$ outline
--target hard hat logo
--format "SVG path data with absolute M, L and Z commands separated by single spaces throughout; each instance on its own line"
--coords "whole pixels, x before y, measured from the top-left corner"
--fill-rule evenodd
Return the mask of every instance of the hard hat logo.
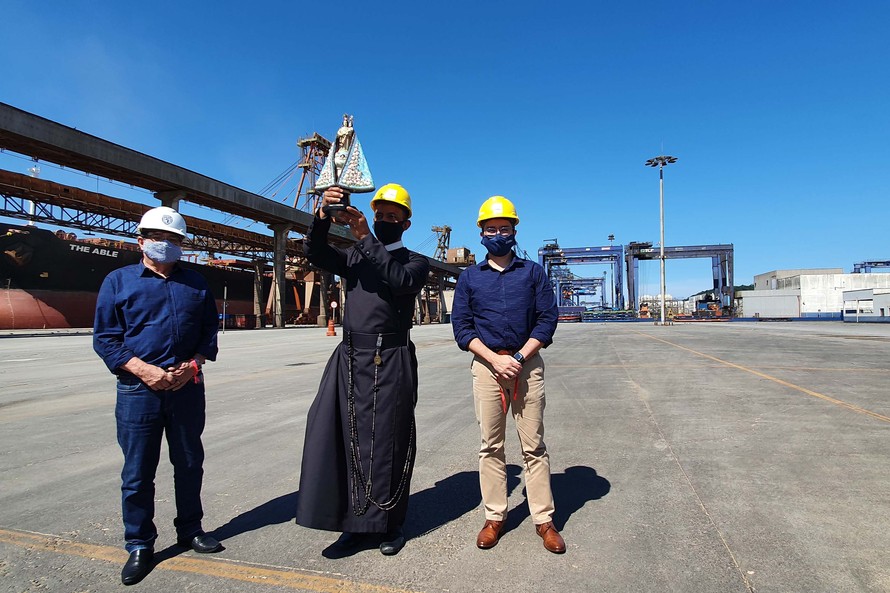
M 477 221 L 477 225 L 481 227 L 484 221 L 494 218 L 504 218 L 513 220 L 514 226 L 519 224 L 519 218 L 514 204 L 509 200 L 503 196 L 492 196 L 481 205 Z
M 173 219 L 171 216 L 164 214 L 161 219 L 163 223 L 169 226 L 173 224 Z
M 411 198 L 406 189 L 399 184 L 389 183 L 380 188 L 376 193 L 374 197 L 371 201 L 371 208 L 376 212 L 376 203 L 382 201 L 394 203 L 404 208 L 407 211 L 409 219 L 412 214 Z

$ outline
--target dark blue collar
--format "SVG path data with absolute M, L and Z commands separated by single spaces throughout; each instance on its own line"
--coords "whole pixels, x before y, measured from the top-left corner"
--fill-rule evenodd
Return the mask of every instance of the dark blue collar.
M 144 261 L 140 259 L 139 264 L 142 268 L 139 276 L 146 276 L 150 275 L 158 277 L 162 277 L 161 276 L 149 268 L 145 266 Z M 172 269 L 169 277 L 177 273 L 182 269 L 179 262 L 177 262 Z
M 510 270 L 515 267 L 524 267 L 526 260 L 514 254 L 513 258 L 509 265 L 503 270 L 505 272 Z M 484 261 L 479 263 L 478 266 L 481 269 L 491 269 L 489 270 L 498 271 L 491 267 L 487 254 Z

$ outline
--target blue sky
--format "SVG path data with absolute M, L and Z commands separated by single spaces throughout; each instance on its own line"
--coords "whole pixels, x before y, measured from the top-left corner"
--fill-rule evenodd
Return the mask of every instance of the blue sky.
M 5 26 L 0 58 L 0 101 L 255 192 L 297 160 L 296 140 L 315 131 L 332 138 L 343 113 L 352 113 L 376 183 L 401 182 L 412 194 L 416 213 L 405 243 L 432 255 L 431 225 L 451 225 L 453 246 L 465 245 L 482 255 L 475 222 L 479 204 L 493 194 L 507 195 L 520 209 L 519 243 L 533 256 L 546 239 L 557 238 L 564 247 L 602 246 L 613 233 L 617 242 L 658 241 L 658 173 L 642 163 L 663 151 L 680 159 L 665 170 L 666 245 L 735 244 L 736 284 L 751 283 L 755 274 L 783 268 L 839 267 L 847 271 L 863 259 L 890 259 L 886 228 L 890 209 L 886 180 L 890 133 L 889 4 L 882 2 L 615 3 L 599 2 L 299 3 L 291 2 L 28 2 L 3 0 L 3 12 L 15 26 Z M 667 261 L 667 291 L 681 298 L 710 286 L 710 260 Z M 152 203 L 150 195 L 63 173 L 44 163 L 41 176 Z M 657 261 L 641 269 L 643 292 L 658 293 Z M 25 172 L 29 162 L 0 154 L 0 167 Z M 603 275 L 604 265 L 575 268 L 583 276 Z M 367 209 L 366 195 L 354 200 Z

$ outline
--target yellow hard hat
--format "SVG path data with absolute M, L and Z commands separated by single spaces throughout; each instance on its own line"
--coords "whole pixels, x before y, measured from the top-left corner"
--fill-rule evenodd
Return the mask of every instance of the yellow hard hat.
M 481 228 L 484 221 L 495 218 L 499 218 L 512 219 L 514 225 L 519 225 L 519 218 L 514 204 L 509 200 L 503 196 L 492 196 L 485 201 L 480 207 L 477 225 Z
M 403 186 L 394 183 L 390 183 L 381 187 L 376 193 L 374 197 L 371 201 L 371 206 L 372 210 L 376 211 L 375 204 L 379 201 L 391 202 L 401 206 L 407 210 L 409 219 L 412 213 L 410 196 Z

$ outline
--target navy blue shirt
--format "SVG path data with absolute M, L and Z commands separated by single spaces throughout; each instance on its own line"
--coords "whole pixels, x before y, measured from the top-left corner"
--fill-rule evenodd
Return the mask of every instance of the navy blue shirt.
M 113 270 L 104 280 L 98 295 L 94 328 L 93 347 L 111 372 L 119 373 L 121 366 L 135 356 L 147 363 L 166 368 L 199 354 L 210 360 L 216 360 L 217 351 L 218 314 L 215 300 L 204 278 L 197 272 L 176 266 L 168 278 L 163 278 L 140 263 Z
M 461 349 L 467 350 L 472 339 L 477 338 L 491 350 L 518 350 L 531 338 L 538 340 L 546 347 L 550 344 L 557 325 L 558 311 L 554 293 L 542 265 L 515 256 L 509 266 L 502 272 L 492 268 L 487 259 L 479 264 L 468 268 L 459 276 L 455 291 L 451 320 L 456 342 Z

